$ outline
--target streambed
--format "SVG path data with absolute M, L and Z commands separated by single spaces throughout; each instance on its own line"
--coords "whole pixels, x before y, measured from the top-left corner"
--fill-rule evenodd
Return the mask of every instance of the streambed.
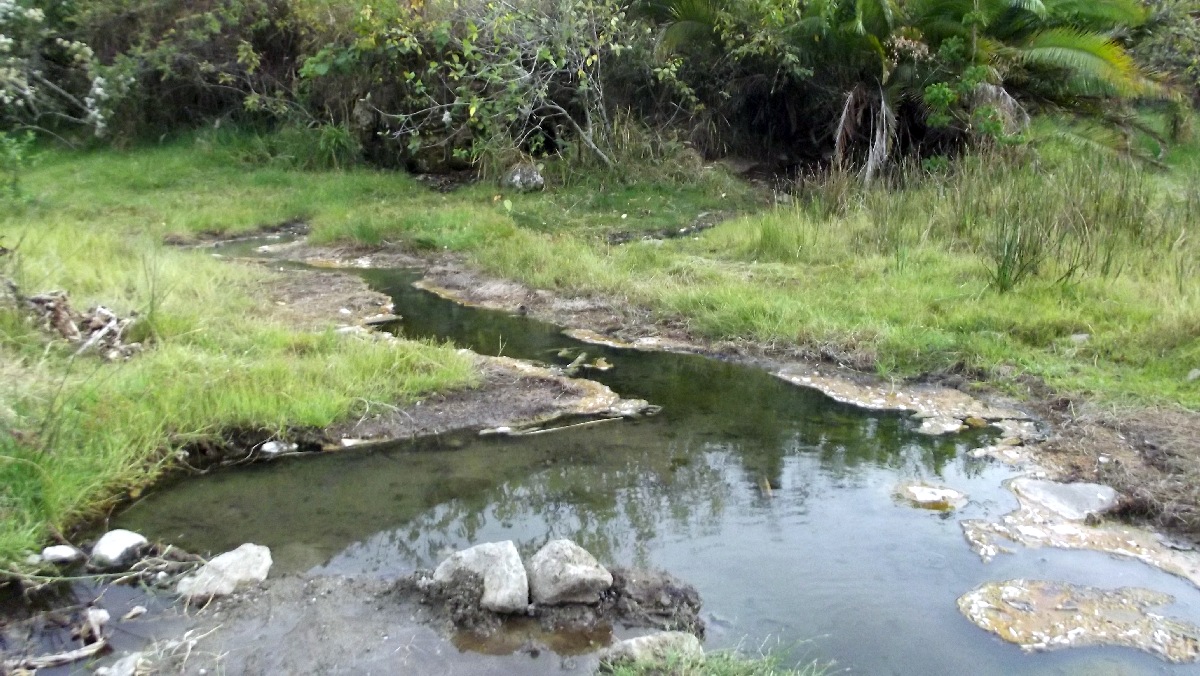
M 1054 580 L 1101 587 L 1138 586 L 1173 594 L 1178 601 L 1160 612 L 1194 622 L 1200 621 L 1200 593 L 1188 582 L 1140 563 L 1085 550 L 1021 549 L 986 564 L 966 545 L 960 519 L 995 520 L 1017 508 L 1016 498 L 1001 485 L 1017 471 L 968 454 L 1000 434 L 989 428 L 939 438 L 917 433 L 921 422 L 901 413 L 867 412 L 785 382 L 760 369 L 695 355 L 614 349 L 573 341 L 557 327 L 499 312 L 462 306 L 414 288 L 415 271 L 362 270 L 371 285 L 392 295 L 404 337 L 447 339 L 477 352 L 566 364 L 582 351 L 615 365 L 611 371 L 585 373 L 626 397 L 645 399 L 664 408 L 659 416 L 523 437 L 502 438 L 462 434 L 289 459 L 192 478 L 164 487 L 120 515 L 114 524 L 199 552 L 220 552 L 249 541 L 272 547 L 277 573 L 336 574 L 391 578 L 434 565 L 449 552 L 479 542 L 512 539 L 527 555 L 554 537 L 571 537 L 608 564 L 660 567 L 698 587 L 705 605 L 709 648 L 763 646 L 795 661 L 821 659 L 861 674 L 998 674 L 1197 673 L 1195 666 L 1168 665 L 1134 650 L 1101 647 L 1027 655 L 974 626 L 959 613 L 955 599 L 985 582 L 1022 578 Z M 956 512 L 923 511 L 895 498 L 895 486 L 913 480 L 948 486 L 968 494 L 970 500 Z M 506 669 L 521 671 L 520 661 L 543 659 L 519 654 L 505 659 Z M 464 660 L 494 660 L 462 642 Z

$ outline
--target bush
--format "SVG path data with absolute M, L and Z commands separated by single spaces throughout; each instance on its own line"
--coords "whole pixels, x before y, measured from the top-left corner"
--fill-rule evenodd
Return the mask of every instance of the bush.
M 1195 103 L 1200 104 L 1200 0 L 1150 0 L 1151 18 L 1135 47 L 1135 53 L 1141 62 L 1151 69 L 1166 74 L 1185 90 Z
M 105 131 L 109 115 L 107 104 L 112 94 L 112 86 L 100 73 L 92 51 L 87 44 L 69 38 L 64 29 L 64 17 L 57 12 L 59 5 L 53 5 L 51 14 L 34 3 L 15 0 L 0 0 L 0 131 L 24 128 L 46 130 L 84 126 L 99 135 Z

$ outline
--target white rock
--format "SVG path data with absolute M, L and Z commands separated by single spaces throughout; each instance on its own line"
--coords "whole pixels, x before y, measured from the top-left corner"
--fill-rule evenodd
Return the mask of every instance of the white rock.
M 206 601 L 214 597 L 231 594 L 241 585 L 265 581 L 272 564 L 270 551 L 268 547 L 246 543 L 234 550 L 220 555 L 210 561 L 195 572 L 180 580 L 175 590 L 190 601 Z
M 570 540 L 561 539 L 550 542 L 541 548 L 531 559 L 527 567 L 531 597 L 534 604 L 557 605 L 568 603 L 597 603 L 601 593 L 613 585 L 613 576 L 591 554 Z
M 917 431 L 922 434 L 935 435 L 939 435 L 955 433 L 962 431 L 966 427 L 962 420 L 956 418 L 945 416 L 932 416 L 924 419 Z
M 1090 483 L 1060 483 L 1021 477 L 1012 481 L 1011 488 L 1021 497 L 1066 519 L 1073 520 L 1084 520 L 1091 514 L 1101 513 L 1111 508 L 1116 504 L 1118 496 L 1114 489 L 1105 485 Z
M 84 558 L 84 554 L 74 547 L 67 545 L 55 545 L 44 548 L 41 555 L 42 560 L 49 563 L 59 565 L 74 563 Z
M 439 583 L 448 583 L 458 571 L 465 570 L 478 575 L 483 579 L 484 590 L 481 604 L 484 608 L 501 613 L 516 613 L 525 611 L 529 603 L 529 590 L 527 574 L 512 540 L 495 543 L 485 543 L 454 553 L 440 564 L 434 572 L 434 580 Z
M 1191 370 L 1186 377 L 1187 382 L 1194 382 L 1200 379 L 1200 368 Z
M 274 440 L 263 443 L 259 447 L 260 452 L 267 455 L 275 455 L 281 453 L 294 451 L 298 448 L 297 444 Z
M 139 652 L 125 656 L 116 662 L 112 666 L 99 668 L 94 672 L 96 676 L 139 676 L 142 674 L 149 674 L 149 662 L 143 653 Z
M 964 493 L 946 487 L 932 486 L 924 484 L 902 484 L 896 488 L 896 493 L 918 507 L 939 510 L 952 510 L 966 503 L 967 497 Z
M 602 662 L 613 663 L 632 661 L 663 661 L 669 658 L 677 658 L 690 659 L 702 657 L 704 653 L 701 643 L 696 636 L 685 632 L 662 632 L 618 642 L 601 653 L 600 657 Z
M 138 556 L 139 550 L 148 544 L 147 538 L 137 533 L 122 529 L 115 529 L 104 534 L 95 544 L 92 549 L 90 562 L 93 566 L 103 569 L 117 568 L 131 563 Z

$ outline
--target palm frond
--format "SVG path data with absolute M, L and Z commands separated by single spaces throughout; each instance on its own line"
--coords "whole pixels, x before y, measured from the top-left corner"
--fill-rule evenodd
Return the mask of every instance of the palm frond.
M 1013 51 L 1018 61 L 1026 66 L 1066 70 L 1071 74 L 1074 86 L 1082 87 L 1082 93 L 1093 94 L 1109 93 L 1120 96 L 1139 97 L 1164 95 L 1163 88 L 1144 74 L 1124 47 L 1104 34 L 1069 28 L 1051 28 L 1035 33 Z
M 1108 30 L 1120 26 L 1133 28 L 1143 25 L 1149 17 L 1149 11 L 1140 0 L 1044 0 L 1049 18 L 1059 21 L 1066 21 L 1078 27 L 1095 30 Z

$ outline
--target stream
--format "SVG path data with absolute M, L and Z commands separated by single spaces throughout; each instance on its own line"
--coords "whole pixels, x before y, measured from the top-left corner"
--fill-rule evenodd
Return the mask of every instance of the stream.
M 447 340 L 480 353 L 564 364 L 581 351 L 610 361 L 615 369 L 584 374 L 627 396 L 662 406 L 659 416 L 508 439 L 460 434 L 305 456 L 217 472 L 165 485 L 118 516 L 113 524 L 197 552 L 222 552 L 249 541 L 270 547 L 276 562 L 272 572 L 395 577 L 434 566 L 450 552 L 482 542 L 512 539 L 526 556 L 551 539 L 571 538 L 609 565 L 659 567 L 696 586 L 704 602 L 708 649 L 770 650 L 788 665 L 817 659 L 854 674 L 1198 674 L 1196 665 L 1174 666 L 1129 648 L 1090 648 L 1028 654 L 971 624 L 956 608 L 956 598 L 983 582 L 1025 577 L 1108 587 L 1141 586 L 1171 593 L 1178 601 L 1161 612 L 1194 622 L 1200 620 L 1200 593 L 1188 582 L 1141 563 L 1094 552 L 1020 548 L 987 564 L 968 547 L 958 521 L 970 518 L 995 519 L 1017 507 L 1015 496 L 1000 485 L 1016 471 L 966 452 L 998 436 L 993 428 L 935 438 L 915 432 L 920 422 L 905 414 L 871 412 L 834 402 L 818 392 L 789 384 L 760 369 L 695 355 L 602 348 L 567 338 L 559 328 L 524 317 L 459 305 L 411 287 L 418 271 L 357 270 L 375 288 L 391 295 L 403 320 L 395 331 L 406 338 Z M 970 495 L 968 504 L 951 514 L 919 509 L 894 497 L 896 485 L 913 479 L 951 487 Z M 491 660 L 488 655 L 466 652 L 463 659 Z

